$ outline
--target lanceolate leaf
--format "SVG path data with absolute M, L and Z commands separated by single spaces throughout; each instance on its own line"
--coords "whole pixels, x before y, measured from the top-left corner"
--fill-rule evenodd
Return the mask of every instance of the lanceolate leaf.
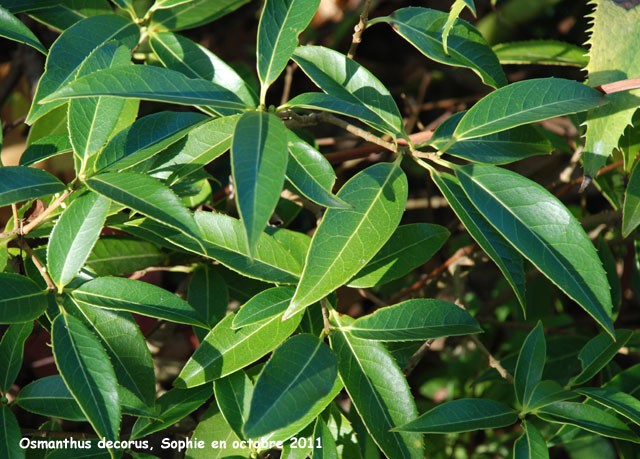
M 313 448 L 313 459 L 337 459 L 339 458 L 337 446 L 330 430 L 322 418 L 323 417 L 318 417 L 314 430 L 314 443 L 317 447 L 318 441 L 322 448 Z
M 157 286 L 133 279 L 110 277 L 93 279 L 72 291 L 72 295 L 78 302 L 102 308 L 133 312 L 144 315 L 197 326 L 207 328 L 199 313 L 186 302 L 177 296 Z
M 622 230 L 624 237 L 628 237 L 637 226 L 640 225 L 640 169 L 636 164 L 631 173 L 625 194 L 623 210 Z
M 295 287 L 273 287 L 259 293 L 241 307 L 233 319 L 232 328 L 236 329 L 261 322 L 271 318 L 276 315 L 279 315 L 286 310 L 295 291 Z
M 0 36 L 29 45 L 46 55 L 47 51 L 34 34 L 19 20 L 3 7 L 0 7 Z
M 373 314 L 367 315 L 355 321 L 348 329 L 353 336 L 372 340 L 391 341 L 425 340 L 449 336 L 453 336 L 477 333 L 482 331 L 479 325 L 467 312 L 456 305 L 445 301 L 433 299 L 416 299 L 406 301 L 396 305 L 378 309 Z
M 582 364 L 582 372 L 573 378 L 571 382 L 574 386 L 586 383 L 592 378 L 614 358 L 620 348 L 624 346 L 629 340 L 633 334 L 631 330 L 620 329 L 615 331 L 615 342 L 609 334 L 602 333 L 590 340 L 583 348 L 578 356 Z
M 588 57 L 585 49 L 567 42 L 550 40 L 531 40 L 517 42 L 501 43 L 494 46 L 493 50 L 502 64 L 529 64 L 550 65 L 571 66 L 584 68 L 589 61 Z
M 334 330 L 330 335 L 330 344 L 338 360 L 338 371 L 353 404 L 372 438 L 388 458 L 424 458 L 422 440 L 419 434 L 400 432 L 389 432 L 393 428 L 410 422 L 417 418 L 417 410 L 406 379 L 391 356 L 382 344 L 354 337 L 348 331 Z M 341 327 L 352 325 L 352 320 L 346 316 L 334 316 L 334 322 Z
M 322 89 L 329 97 L 321 97 L 315 102 L 304 101 L 301 106 L 318 104 L 319 107 L 335 112 L 357 117 L 374 128 L 395 136 L 404 136 L 404 130 L 401 117 L 397 107 L 391 95 L 384 85 L 366 69 L 354 61 L 339 53 L 330 49 L 318 46 L 305 46 L 297 48 L 293 55 L 294 60 L 316 85 Z M 287 104 L 295 107 L 297 97 Z
M 313 303 L 321 299 L 346 282 L 364 266 L 387 241 L 397 226 L 403 213 L 407 196 L 407 180 L 397 161 L 393 163 L 380 163 L 370 167 L 359 173 L 344 185 L 337 196 L 355 207 L 351 209 L 328 209 L 313 237 L 304 269 L 293 300 L 284 317 L 289 317 Z
M 6 166 L 0 168 L 0 207 L 15 203 L 64 191 L 65 187 L 56 177 L 42 170 L 23 166 Z
M 247 443 L 241 444 L 239 435 L 236 435 L 214 402 L 212 403 L 193 433 L 193 436 L 204 441 L 209 445 L 214 441 L 226 441 L 226 448 L 211 449 L 207 448 L 188 448 L 185 457 L 188 459 L 214 459 L 231 458 L 235 459 L 244 458 L 250 455 L 251 451 L 248 447 Z M 243 444 L 245 447 L 241 448 Z
M 153 27 L 161 26 L 176 31 L 196 27 L 213 21 L 235 10 L 250 0 L 217 0 L 213 2 L 210 0 L 192 0 L 192 1 L 167 9 L 156 10 L 151 17 Z
M 26 148 L 20 158 L 20 166 L 28 166 L 62 153 L 72 152 L 72 148 L 68 134 L 54 134 L 37 139 Z
M 52 327 L 52 336 L 53 352 L 57 366 L 63 379 L 97 434 L 110 440 L 117 440 L 120 428 L 120 409 L 117 390 L 118 384 L 110 359 L 96 336 L 78 319 L 63 312 L 54 321 Z
M 90 255 L 86 262 L 86 266 L 96 273 L 99 276 L 114 276 L 131 273 L 152 266 L 161 264 L 165 257 L 158 247 L 145 241 L 139 240 L 134 238 L 121 236 L 103 236 L 96 242 Z
M 539 382 L 533 389 L 529 397 L 529 399 L 525 400 L 523 412 L 532 412 L 542 407 L 558 401 L 562 401 L 578 397 L 577 393 L 566 390 L 564 390 L 560 384 L 552 380 L 545 380 Z
M 606 407 L 611 409 L 624 416 L 636 424 L 640 425 L 640 400 L 633 396 L 625 393 L 605 388 L 583 388 L 576 391 L 586 396 Z
M 257 68 L 262 87 L 261 92 L 261 103 L 263 103 L 268 88 L 278 77 L 285 67 L 295 49 L 298 44 L 298 36 L 307 26 L 313 17 L 320 3 L 320 0 L 266 0 L 258 28 L 257 53 Z
M 45 8 L 52 6 L 59 2 L 59 0 L 3 0 L 3 6 L 9 11 L 14 14 Z
M 32 279 L 16 274 L 4 273 L 0 273 L 0 324 L 28 322 L 37 318 L 44 312 L 47 307 L 47 290 L 42 290 Z
M 23 360 L 24 343 L 33 330 L 33 321 L 14 324 L 8 327 L 4 333 L 0 342 L 0 392 L 7 393 L 12 386 L 21 368 Z
M 486 96 L 474 105 L 461 120 L 454 132 L 455 139 L 460 140 L 483 136 L 523 125 L 550 118 L 588 110 L 603 104 L 607 102 L 602 93 L 575 81 L 556 78 L 541 78 L 516 82 L 495 91 Z
M 513 172 L 492 166 L 471 165 L 456 168 L 457 175 L 465 191 L 473 203 L 492 225 L 544 274 L 584 308 L 613 337 L 613 327 L 610 315 L 612 308 L 608 282 L 600 261 L 593 245 L 579 223 L 563 204 L 541 186 Z
M 253 391 L 248 418 L 242 430 L 249 437 L 255 437 L 267 434 L 284 427 L 298 420 L 307 413 L 313 404 L 331 391 L 337 375 L 337 365 L 335 356 L 323 341 L 312 335 L 300 334 L 289 339 L 276 349 L 258 377 Z
M 396 430 L 400 431 L 430 433 L 446 433 L 463 432 L 510 426 L 516 422 L 518 418 L 516 412 L 500 402 L 488 399 L 462 399 L 440 404 L 410 423 L 400 426 Z
M 548 459 L 549 457 L 548 449 L 545 441 L 542 435 L 534 425 L 524 420 L 521 425 L 524 433 L 514 442 L 513 455 L 514 459 Z
M 438 62 L 450 65 L 469 68 L 481 77 L 484 83 L 493 87 L 503 86 L 507 83 L 506 78 L 497 58 L 483 37 L 473 26 L 462 20 L 458 19 L 453 26 L 448 36 L 446 50 L 443 44 L 443 28 L 447 20 L 448 14 L 444 12 L 421 7 L 410 7 L 397 10 L 390 16 L 380 18 L 370 21 L 370 25 L 380 22 L 387 22 L 393 27 L 395 31 L 412 44 L 426 56 Z
M 113 13 L 113 9 L 108 0 L 58 0 L 53 2 L 55 6 L 35 10 L 29 12 L 29 16 L 38 21 L 56 30 L 63 31 L 69 28 L 78 22 L 89 17 Z M 27 0 L 18 0 L 30 3 L 34 3 Z M 36 3 L 45 3 L 40 0 Z
M 228 294 L 227 287 L 222 277 L 213 269 L 207 265 L 201 265 L 194 273 L 190 282 L 188 292 L 188 303 L 198 312 L 208 326 L 212 327 L 224 317 L 226 313 L 228 305 Z
M 22 437 L 20 427 L 14 415 L 11 410 L 7 405 L 0 405 L 0 455 L 5 458 L 12 459 L 25 458 L 25 451 L 20 447 L 20 441 Z
M 75 199 L 67 209 L 62 213 L 52 231 L 47 249 L 47 263 L 49 274 L 58 287 L 60 291 L 72 280 L 85 263 L 103 227 L 110 205 L 110 200 L 92 192 L 87 192 Z
M 237 122 L 231 148 L 231 155 L 234 186 L 236 191 L 238 208 L 244 226 L 249 253 L 253 254 L 259 238 L 276 207 L 284 182 L 287 160 L 287 131 L 282 121 L 273 114 L 262 112 L 246 112 Z
M 214 389 L 215 399 L 220 411 L 229 425 L 239 438 L 244 438 L 242 428 L 247 419 L 249 411 L 253 389 L 253 385 L 251 381 L 244 371 L 240 370 L 233 373 L 223 378 L 218 379 L 214 381 Z
M 528 335 L 523 344 L 519 354 L 514 377 L 514 386 L 517 400 L 520 404 L 524 404 L 529 399 L 534 388 L 541 379 L 546 359 L 546 344 L 542 327 L 542 323 L 539 321 L 537 325 Z
M 57 375 L 38 379 L 34 381 L 22 388 L 16 399 L 16 404 L 25 410 L 45 416 L 49 416 L 72 421 L 86 421 L 86 417 L 78 404 L 69 391 L 61 376 Z

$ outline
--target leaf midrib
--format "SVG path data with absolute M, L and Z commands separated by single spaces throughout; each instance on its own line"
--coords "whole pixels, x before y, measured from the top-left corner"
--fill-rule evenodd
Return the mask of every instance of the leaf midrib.
M 287 11 L 285 16 L 282 22 L 282 27 L 279 28 L 276 38 L 274 42 L 273 51 L 270 58 L 265 77 L 265 81 L 263 81 L 263 84 L 269 84 L 270 75 L 272 66 L 275 59 L 276 52 L 275 52 L 278 48 L 278 43 L 280 42 L 280 38 L 285 27 L 290 14 L 294 4 L 297 0 L 292 0 Z M 258 55 L 261 55 L 260 45 L 260 41 L 258 41 L 258 47 L 257 51 Z

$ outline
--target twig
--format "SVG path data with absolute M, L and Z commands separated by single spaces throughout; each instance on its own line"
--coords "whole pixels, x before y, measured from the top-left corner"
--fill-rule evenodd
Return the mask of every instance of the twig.
M 402 371 L 405 376 L 409 376 L 417 366 L 422 359 L 428 352 L 435 339 L 429 339 L 423 343 L 419 349 L 409 358 L 405 366 Z
M 615 82 L 604 84 L 595 88 L 605 94 L 609 94 L 628 90 L 640 88 L 640 78 L 633 78 L 629 79 L 621 80 Z
M 292 77 L 294 72 L 297 68 L 297 64 L 295 63 L 287 65 L 284 78 L 284 86 L 281 98 L 280 105 L 284 105 L 289 99 L 290 91 L 292 83 Z
M 472 334 L 468 336 L 476 345 L 481 352 L 487 357 L 489 361 L 489 365 L 493 368 L 497 370 L 501 377 L 511 383 L 514 383 L 513 377 L 490 352 L 479 339 L 477 336 Z
M 358 293 L 364 298 L 372 302 L 377 306 L 380 307 L 384 307 L 388 305 L 382 300 L 372 293 L 367 289 L 363 288 L 358 288 Z
M 47 284 L 49 290 L 56 291 L 55 285 L 48 273 L 47 269 L 40 262 L 28 244 L 24 239 L 20 239 L 20 244 L 21 248 L 26 251 L 31 258 L 34 264 L 40 273 Z
M 15 203 L 11 204 L 11 205 L 13 217 L 14 229 L 19 229 L 20 227 L 20 220 L 18 214 L 17 207 Z
M 162 319 L 158 319 L 154 325 L 152 327 L 145 335 L 145 339 L 149 339 L 165 322 L 166 321 Z
M 575 186 L 583 182 L 583 177 L 578 177 L 567 184 L 555 193 L 555 196 L 559 198 L 571 190 Z M 615 169 L 623 165 L 624 161 L 621 160 L 608 165 L 603 167 L 596 172 L 596 177 Z
M 317 115 L 319 120 L 338 126 L 351 133 L 372 143 L 380 146 L 390 151 L 397 152 L 397 147 L 395 144 L 385 141 L 373 134 L 367 131 L 349 123 L 335 116 L 325 112 L 322 112 Z
M 359 21 L 354 28 L 354 33 L 352 37 L 352 42 L 348 52 L 347 57 L 351 59 L 354 57 L 358 46 L 361 42 L 362 38 L 362 34 L 365 29 L 368 18 L 369 11 L 371 4 L 371 0 L 366 0 Z
M 409 99 L 407 99 L 408 104 L 411 110 L 411 115 L 406 123 L 405 128 L 407 132 L 411 132 L 415 126 L 418 120 L 421 111 L 421 107 L 425 98 L 427 89 L 432 80 L 431 73 L 425 73 L 421 81 L 416 101 L 415 102 Z

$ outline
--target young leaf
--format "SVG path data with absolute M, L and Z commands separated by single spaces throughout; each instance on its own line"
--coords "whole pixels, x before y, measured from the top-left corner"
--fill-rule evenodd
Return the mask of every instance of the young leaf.
M 493 50 L 497 56 L 501 64 L 526 64 L 549 65 L 571 66 L 583 68 L 587 65 L 589 60 L 585 49 L 567 42 L 551 40 L 530 40 L 505 43 L 500 43 L 494 46 Z
M 267 434 L 284 427 L 300 419 L 314 403 L 329 393 L 334 385 L 337 374 L 337 365 L 335 356 L 325 344 L 315 336 L 307 334 L 299 334 L 289 339 L 276 349 L 257 379 L 252 396 L 248 419 L 244 425 L 243 430 L 247 437 L 253 438 Z
M 24 347 L 24 343 L 31 333 L 33 329 L 33 322 L 17 323 L 9 326 L 4 333 L 0 342 L 0 392 L 7 393 L 12 386 L 22 366 Z
M 99 276 L 117 276 L 134 272 L 152 266 L 161 264 L 165 257 L 158 247 L 148 242 L 129 237 L 109 235 L 101 237 L 96 243 L 85 265 Z
M 20 157 L 19 166 L 29 166 L 54 156 L 72 151 L 72 147 L 69 138 L 68 134 L 54 134 L 37 139 L 28 146 Z
M 0 168 L 0 207 L 26 200 L 37 198 L 50 194 L 58 193 L 63 191 L 65 187 L 56 177 L 42 170 L 23 166 L 5 166 Z
M 398 109 L 391 95 L 385 86 L 367 70 L 351 59 L 333 50 L 319 46 L 303 46 L 296 49 L 293 55 L 294 60 L 313 82 L 329 96 L 302 94 L 286 104 L 286 106 L 301 106 L 316 107 L 358 118 L 375 129 L 385 132 L 395 137 L 405 135 L 401 117 Z
M 19 42 L 24 43 L 36 49 L 45 55 L 48 53 L 46 49 L 28 27 L 26 26 L 6 9 L 0 6 L 0 36 Z
M 267 89 L 278 77 L 284 69 L 298 43 L 298 36 L 309 24 L 320 4 L 320 0 L 267 0 L 262 11 L 258 29 L 257 50 L 257 69 L 261 84 L 261 104 L 264 104 Z
M 253 389 L 253 385 L 251 381 L 244 371 L 239 370 L 223 378 L 218 379 L 214 381 L 214 392 L 217 405 L 228 424 L 238 437 L 243 438 L 242 428 L 246 421 L 248 416 Z
M 504 427 L 514 424 L 518 419 L 517 413 L 502 403 L 488 399 L 460 399 L 440 404 L 411 422 L 400 426 L 394 430 L 406 432 L 439 433 L 453 433 Z
M 47 262 L 48 272 L 60 291 L 73 279 L 85 263 L 91 252 L 94 245 L 98 238 L 104 224 L 110 205 L 110 200 L 91 192 L 87 192 L 76 198 L 58 219 L 51 234 L 47 249 Z
M 203 317 L 206 324 L 211 328 L 225 316 L 228 305 L 228 294 L 227 287 L 222 277 L 213 269 L 206 265 L 201 265 L 194 273 L 189 284 L 188 293 L 188 303 Z
M 51 103 L 44 103 L 43 100 L 75 79 L 83 63 L 103 44 L 113 40 L 131 49 L 138 43 L 139 35 L 139 30 L 138 26 L 126 18 L 112 14 L 86 18 L 64 31 L 52 45 L 45 64 L 45 71 L 40 80 L 26 121 L 27 124 L 32 124 L 38 119 L 50 111 L 64 103 L 64 101 L 58 101 Z
M 169 9 L 163 9 L 155 10 L 151 17 L 151 28 L 156 29 L 161 26 L 174 31 L 192 28 L 211 22 L 235 10 L 250 0 L 217 0 L 213 2 L 210 0 L 191 0 L 191 1 L 181 4 Z
M 262 112 L 246 112 L 237 122 L 231 147 L 231 155 L 233 178 L 238 208 L 245 230 L 248 252 L 252 255 L 256 250 L 256 245 L 276 206 L 283 187 L 287 161 L 287 131 L 282 121 L 273 114 Z
M 391 306 L 378 309 L 373 313 L 356 320 L 347 330 L 355 337 L 373 340 L 386 341 L 401 341 L 434 339 L 442 337 L 463 335 L 482 332 L 482 330 L 476 321 L 464 310 L 452 303 L 435 299 L 413 299 Z
M 636 164 L 631 173 L 625 194 L 623 210 L 622 229 L 623 235 L 626 239 L 640 224 L 640 169 Z
M 86 421 L 86 417 L 84 413 L 65 384 L 61 376 L 56 375 L 42 378 L 36 380 L 23 387 L 16 398 L 15 403 L 22 408 L 27 411 L 45 416 L 58 418 L 73 421 Z
M 259 293 L 241 307 L 233 318 L 232 328 L 237 329 L 246 326 L 262 322 L 284 312 L 290 303 L 295 291 L 294 287 L 273 287 Z
M 314 448 L 313 451 L 312 459 L 337 459 L 339 458 L 337 446 L 330 429 L 321 417 L 318 417 L 314 428 L 313 441 L 314 445 L 320 445 L 320 448 Z
M 583 388 L 577 390 L 577 392 L 588 397 L 593 400 L 606 407 L 612 409 L 623 416 L 627 418 L 636 424 L 640 425 L 640 400 L 633 396 L 625 393 L 605 388 Z
M 47 290 L 42 290 L 34 281 L 27 277 L 16 274 L 8 273 L 0 273 L 0 324 L 20 323 L 31 321 L 39 317 L 47 309 Z
M 546 344 L 543 331 L 542 323 L 538 322 L 537 326 L 529 333 L 522 346 L 519 354 L 514 376 L 514 387 L 517 401 L 523 406 L 530 398 L 534 388 L 541 379 L 546 359 Z
M 582 370 L 580 374 L 574 377 L 571 381 L 571 385 L 578 385 L 586 383 L 591 379 L 614 358 L 620 348 L 624 346 L 630 339 L 633 334 L 631 330 L 620 329 L 615 331 L 615 342 L 611 336 L 605 333 L 601 333 L 589 341 L 580 352 L 579 357 L 582 364 Z
M 540 185 L 514 172 L 492 166 L 471 165 L 456 168 L 456 173 L 462 186 L 472 202 L 491 224 L 545 275 L 570 297 L 580 304 L 613 337 L 613 326 L 610 315 L 612 308 L 608 282 L 600 261 L 593 245 L 580 224 L 561 202 Z
M 524 413 L 533 412 L 540 408 L 555 402 L 562 401 L 578 397 L 577 393 L 566 390 L 563 389 L 558 382 L 551 380 L 543 380 L 536 385 L 531 392 L 529 399 L 525 399 L 522 412 Z
M 401 277 L 427 262 L 442 246 L 449 236 L 449 231 L 445 228 L 437 225 L 420 223 L 399 226 L 387 242 L 367 265 L 365 265 L 347 284 L 352 287 L 365 288 L 381 285 Z
M 468 68 L 475 72 L 486 85 L 496 88 L 507 84 L 507 80 L 495 54 L 480 33 L 471 25 L 465 21 L 457 19 L 448 36 L 446 49 L 443 42 L 443 29 L 449 15 L 445 12 L 419 7 L 410 7 L 397 10 L 390 16 L 378 18 L 369 22 L 369 26 L 381 22 L 387 22 L 399 34 L 426 56 L 436 61 L 449 65 Z
M 20 447 L 20 443 L 22 436 L 18 422 L 11 410 L 6 404 L 0 405 L 0 456 L 9 459 L 25 458 L 25 451 Z
M 513 449 L 513 455 L 514 459 L 548 459 L 549 455 L 547 446 L 543 436 L 533 424 L 523 421 L 521 425 L 524 433 L 515 441 Z
M 409 423 L 417 418 L 417 409 L 406 379 L 391 356 L 382 344 L 354 337 L 348 332 L 337 329 L 329 335 L 331 347 L 338 359 L 338 371 L 353 404 L 371 436 L 387 457 L 416 459 L 424 457 L 422 439 L 419 434 L 389 431 L 397 426 Z M 334 315 L 333 319 L 340 328 L 352 325 L 352 320 L 347 316 Z
M 184 366 L 180 374 L 173 384 L 177 387 L 194 387 L 225 376 L 257 360 L 269 352 L 285 340 L 295 330 L 301 319 L 302 314 L 283 322 L 282 315 L 278 315 L 266 321 L 236 330 L 231 329 L 234 315 L 229 315 L 214 327 Z
M 602 93 L 583 84 L 575 81 L 557 78 L 540 78 L 526 80 L 510 84 L 493 92 L 486 96 L 469 109 L 455 129 L 453 137 L 457 140 L 462 140 L 486 135 L 542 120 L 583 111 L 608 103 Z
M 349 180 L 341 189 L 337 196 L 355 207 L 351 209 L 328 209 L 313 237 L 303 272 L 294 297 L 285 314 L 286 319 L 324 297 L 345 283 L 365 265 L 387 241 L 397 226 L 403 213 L 407 196 L 407 179 L 398 162 L 376 164 L 362 171 Z
M 120 408 L 117 389 L 118 383 L 109 358 L 98 339 L 80 320 L 66 313 L 62 313 L 57 316 L 52 325 L 52 336 L 53 352 L 58 369 L 66 385 L 75 398 L 86 417 L 98 435 L 113 441 L 119 438 L 120 422 Z

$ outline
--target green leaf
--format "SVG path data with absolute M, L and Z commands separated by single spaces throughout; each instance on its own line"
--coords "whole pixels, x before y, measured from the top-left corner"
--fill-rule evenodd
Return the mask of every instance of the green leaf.
M 131 49 L 137 45 L 139 37 L 139 27 L 128 19 L 112 14 L 87 18 L 75 24 L 61 34 L 51 47 L 45 65 L 45 71 L 40 80 L 27 118 L 26 123 L 31 124 L 50 111 L 64 103 L 64 101 L 58 101 L 51 103 L 44 103 L 43 100 L 74 80 L 84 62 L 103 44 L 113 40 Z
M 108 355 L 95 335 L 78 319 L 63 312 L 55 318 L 52 325 L 52 336 L 53 352 L 58 369 L 66 385 L 80 406 L 83 412 L 94 429 L 99 436 L 112 440 L 118 439 L 120 427 L 120 409 L 117 390 L 118 383 Z
M 610 315 L 612 308 L 607 278 L 594 247 L 578 221 L 561 202 L 540 185 L 514 172 L 492 166 L 471 165 L 455 168 L 462 186 L 472 202 L 491 224 L 545 275 L 562 290 L 584 308 L 613 337 L 613 327 Z
M 289 101 L 285 106 L 317 107 L 322 109 L 355 117 L 374 128 L 394 136 L 405 136 L 401 116 L 393 98 L 386 87 L 372 74 L 362 66 L 342 54 L 328 48 L 317 46 L 303 46 L 296 49 L 293 55 L 293 59 L 310 79 L 329 96 L 323 96 L 319 94 L 303 94 Z
M 4 404 L 0 406 L 0 456 L 7 459 L 16 459 L 25 458 L 25 451 L 21 448 L 19 444 L 22 437 L 20 427 L 17 420 L 9 407 Z
M 51 135 L 45 136 L 36 140 L 27 147 L 21 156 L 19 162 L 19 166 L 29 166 L 54 156 L 72 151 L 72 147 L 69 138 L 68 134 L 55 134 Z
M 285 313 L 285 317 L 289 317 L 324 297 L 353 277 L 365 264 L 369 262 L 390 237 L 400 221 L 405 206 L 407 195 L 407 179 L 398 162 L 376 164 L 358 173 L 343 186 L 337 196 L 355 207 L 351 209 L 328 209 L 313 237 L 301 278 L 291 304 Z
M 525 399 L 523 404 L 524 406 L 522 412 L 526 413 L 535 411 L 540 408 L 555 402 L 574 398 L 578 397 L 579 394 L 563 389 L 558 382 L 551 380 L 542 380 L 533 389 L 528 399 Z
M 409 423 L 396 427 L 396 431 L 431 433 L 454 433 L 505 427 L 509 426 L 517 422 L 518 418 L 517 413 L 502 403 L 488 399 L 460 399 L 441 404 L 423 414 L 417 419 Z
M 239 370 L 223 378 L 218 379 L 214 381 L 214 389 L 215 399 L 220 411 L 235 434 L 240 438 L 244 438 L 242 428 L 246 421 L 248 416 L 253 388 L 251 381 L 244 371 Z
M 373 340 L 386 341 L 395 341 L 424 340 L 450 336 L 456 336 L 482 332 L 482 330 L 476 321 L 464 310 L 452 303 L 435 299 L 413 299 L 391 306 L 378 309 L 373 313 L 356 320 L 347 330 L 355 337 Z
M 333 387 L 337 374 L 337 365 L 335 356 L 325 344 L 315 336 L 307 334 L 299 334 L 289 339 L 276 349 L 258 377 L 253 391 L 248 419 L 244 425 L 243 432 L 251 438 L 267 434 L 284 427 L 300 419 L 316 401 L 327 395 Z
M 78 22 L 89 17 L 113 13 L 113 8 L 107 0 L 59 0 L 54 2 L 55 6 L 36 10 L 29 13 L 30 17 L 56 30 L 63 31 L 69 28 Z
M 331 193 L 336 177 L 332 167 L 323 155 L 298 137 L 293 131 L 288 131 L 288 141 L 289 155 L 287 163 L 286 177 L 301 194 L 310 200 L 322 206 L 331 207 L 347 208 L 349 205 Z
M 390 16 L 378 18 L 369 22 L 369 26 L 381 22 L 385 22 L 392 26 L 394 30 L 426 56 L 438 62 L 449 65 L 468 68 L 475 72 L 486 85 L 496 88 L 507 84 L 507 80 L 497 58 L 488 44 L 476 28 L 465 21 L 458 19 L 453 26 L 448 36 L 446 50 L 443 41 L 443 29 L 448 17 L 447 13 L 426 8 L 416 7 L 398 9 Z
M 262 112 L 246 112 L 237 122 L 231 147 L 232 172 L 238 208 L 245 230 L 248 252 L 253 255 L 259 238 L 267 224 L 276 206 L 283 186 L 287 162 L 287 131 L 282 121 L 273 114 Z
M 36 380 L 23 387 L 16 398 L 15 403 L 22 408 L 27 411 L 49 417 L 54 417 L 72 421 L 86 421 L 86 417 L 84 413 L 65 384 L 61 376 L 56 375 L 42 378 Z
M 622 229 L 623 235 L 626 239 L 640 224 L 640 169 L 636 164 L 631 173 L 625 194 L 623 210 Z
M 42 170 L 23 166 L 6 166 L 0 168 L 0 207 L 15 203 L 64 191 L 65 187 L 56 177 Z
M 282 313 L 286 310 L 292 299 L 295 289 L 294 287 L 273 287 L 259 293 L 241 307 L 233 318 L 232 328 L 236 329 L 262 322 Z
M 151 28 L 160 27 L 175 31 L 192 28 L 209 23 L 235 10 L 250 0 L 217 0 L 213 2 L 210 0 L 192 0 L 192 1 L 167 9 L 155 10 L 151 17 Z
M 198 234 L 192 215 L 175 194 L 168 188 L 155 179 L 142 174 L 130 172 L 107 172 L 92 177 L 86 182 L 90 189 L 110 199 L 175 229 L 192 234 Z
M 227 287 L 224 280 L 216 270 L 212 269 L 207 265 L 201 265 L 194 273 L 189 284 L 188 291 L 188 302 L 200 315 L 208 326 L 212 327 L 217 323 L 225 316 L 229 301 Z
M 623 392 L 612 390 L 605 388 L 589 388 L 578 389 L 577 392 L 588 397 L 593 400 L 606 407 L 612 409 L 623 416 L 627 418 L 636 424 L 640 425 L 640 402 L 637 398 Z
M 530 398 L 535 386 L 540 382 L 546 361 L 546 344 L 543 331 L 542 323 L 539 321 L 535 328 L 529 333 L 522 346 L 519 353 L 514 376 L 514 387 L 517 401 L 523 406 Z
M 0 36 L 19 42 L 24 43 L 36 49 L 45 55 L 47 55 L 47 50 L 40 42 L 36 36 L 32 33 L 30 29 L 3 7 L 0 7 Z
M 608 437 L 632 441 L 638 443 L 640 440 L 632 430 L 624 423 L 613 415 L 597 407 L 580 403 L 570 402 L 556 402 L 539 409 L 536 413 L 537 416 L 546 421 L 556 423 L 574 425 L 584 430 Z
M 513 449 L 513 455 L 514 459 L 548 459 L 549 455 L 546 443 L 543 436 L 533 424 L 524 421 L 520 424 L 523 430 L 523 434 L 515 441 Z
M 43 290 L 31 279 L 17 274 L 5 273 L 0 273 L 0 324 L 20 323 L 31 321 L 39 317 L 47 309 L 47 290 Z
M 441 150 L 446 147 L 445 153 L 471 161 L 488 164 L 505 164 L 533 156 L 550 154 L 553 148 L 549 140 L 533 126 L 520 126 L 500 132 L 462 141 L 452 141 L 452 136 L 461 118 L 465 115 L 466 110 L 455 114 L 447 119 L 437 128 L 432 137 L 427 143 L 437 149 Z
M 15 14 L 49 7 L 54 5 L 60 1 L 58 0 L 3 0 L 3 7 L 9 11 Z
M 309 24 L 320 4 L 320 0 L 267 0 L 264 5 L 259 24 L 257 42 L 257 69 L 261 84 L 261 94 L 260 98 L 261 104 L 265 104 L 265 98 L 268 87 L 277 79 L 284 69 L 298 44 L 298 36 Z
M 110 205 L 109 200 L 95 193 L 87 192 L 76 198 L 64 211 L 55 224 L 47 248 L 47 264 L 48 272 L 60 291 L 73 279 L 80 270 L 89 256 L 95 243 L 98 238 L 104 224 Z
M 61 88 L 46 97 L 44 103 L 56 101 L 59 103 L 67 99 L 102 96 L 108 96 L 139 99 L 186 105 L 200 105 L 209 107 L 224 115 L 234 114 L 247 109 L 246 104 L 239 99 L 233 92 L 219 85 L 209 81 L 200 79 L 190 79 L 179 72 L 159 67 L 139 65 L 130 65 L 102 70 L 80 78 Z
M 337 459 L 339 458 L 337 446 L 330 429 L 321 417 L 318 417 L 314 428 L 313 443 L 316 446 L 320 445 L 320 448 L 313 448 L 313 452 L 312 459 Z
M 526 80 L 510 84 L 491 93 L 483 98 L 467 111 L 454 131 L 454 139 L 461 140 L 492 134 L 522 125 L 555 117 L 584 111 L 598 106 L 607 103 L 603 95 L 598 91 L 575 81 L 557 78 L 540 78 Z
M 353 404 L 371 436 L 388 458 L 424 458 L 422 439 L 419 434 L 389 431 L 393 428 L 408 423 L 417 418 L 417 410 L 406 379 L 391 356 L 382 344 L 354 337 L 349 332 L 335 330 L 329 335 L 331 347 L 338 359 L 338 371 Z M 334 314 L 333 319 L 338 326 L 342 327 L 352 325 L 352 320 L 347 316 L 338 316 Z
M 162 421 L 158 421 L 147 418 L 139 418 L 132 428 L 131 435 L 131 439 L 141 438 L 150 434 L 161 430 L 167 428 L 191 413 L 201 406 L 211 397 L 213 390 L 212 385 L 205 385 L 200 387 L 188 389 L 182 389 L 174 388 L 165 393 L 156 401 L 155 408 L 155 413 Z
M 117 276 L 134 272 L 152 266 L 161 264 L 166 256 L 153 244 L 133 238 L 121 236 L 110 235 L 101 237 L 94 246 L 85 266 L 89 268 L 99 276 Z
M 268 353 L 285 340 L 295 330 L 301 319 L 301 314 L 296 317 L 285 321 L 282 320 L 282 315 L 278 315 L 266 321 L 236 330 L 231 329 L 234 315 L 229 315 L 215 326 L 205 338 L 185 365 L 174 383 L 175 387 L 194 387 L 225 376 L 254 362 Z
M 571 385 L 577 385 L 584 384 L 590 380 L 614 358 L 620 348 L 622 348 L 630 339 L 633 334 L 631 330 L 620 329 L 615 331 L 615 342 L 609 334 L 601 333 L 589 341 L 580 352 L 578 357 L 582 364 L 582 370 L 580 374 L 571 379 Z
M 571 66 L 583 68 L 588 64 L 589 59 L 586 55 L 587 51 L 583 48 L 566 42 L 551 40 L 529 40 L 506 43 L 501 43 L 494 46 L 493 50 L 497 56 L 501 64 L 526 64 L 549 65 Z
M 188 459 L 211 459 L 224 458 L 235 459 L 246 458 L 252 453 L 245 442 L 245 448 L 240 448 L 241 444 L 240 442 L 241 438 L 236 435 L 218 409 L 215 403 L 212 403 L 193 433 L 193 437 L 205 442 L 205 445 L 212 445 L 212 442 L 216 442 L 215 447 L 207 448 L 188 448 L 185 457 Z M 222 442 L 226 442 L 224 448 Z
M 454 24 L 459 20 L 459 16 L 465 7 L 468 7 L 474 16 L 477 17 L 477 15 L 473 1 L 474 0 L 454 0 L 449 13 L 446 21 L 443 27 L 442 34 L 442 39 L 444 52 L 449 56 L 448 45 L 448 37 Z
M 381 285 L 401 277 L 427 262 L 442 246 L 450 234 L 447 229 L 438 225 L 419 223 L 399 226 L 387 242 L 367 265 L 365 265 L 347 284 L 352 287 L 365 288 Z
M 454 211 L 469 233 L 490 258 L 494 261 L 514 291 L 526 316 L 526 300 L 524 262 L 520 254 L 513 247 L 489 222 L 475 207 L 466 195 L 457 178 L 447 173 L 437 173 L 432 171 L 431 177 L 443 194 Z
M 44 115 L 32 124 L 27 135 L 26 144 L 27 148 L 41 138 L 53 135 L 63 135 L 67 137 L 67 141 L 70 143 L 68 139 L 68 119 L 67 114 L 68 104 L 63 104 Z M 70 145 L 68 149 L 72 149 Z
M 24 343 L 31 333 L 33 329 L 33 322 L 17 323 L 9 326 L 4 333 L 0 342 L 0 392 L 7 393 L 12 386 L 22 366 L 24 347 Z

